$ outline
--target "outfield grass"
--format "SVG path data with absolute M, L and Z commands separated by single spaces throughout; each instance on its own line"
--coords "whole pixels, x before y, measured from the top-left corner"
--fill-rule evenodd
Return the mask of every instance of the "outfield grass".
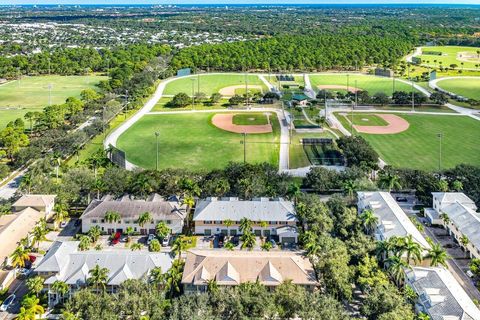
M 246 114 L 242 113 L 243 114 L 236 114 L 234 115 L 232 120 L 233 124 L 238 125 L 265 125 L 269 123 L 269 122 L 266 115 L 262 113 L 250 113 Z
M 331 138 L 335 140 L 335 137 L 330 133 L 326 131 L 317 133 L 298 133 L 294 130 L 291 139 L 291 143 L 289 147 L 289 167 L 293 169 L 298 168 L 306 167 L 311 165 L 311 164 L 306 154 L 302 144 L 301 145 L 301 140 L 305 138 Z
M 245 75 L 241 74 L 206 74 L 204 75 L 179 78 L 167 84 L 163 93 L 166 95 L 174 95 L 181 92 L 191 95 L 192 93 L 192 80 L 194 83 L 194 92 L 202 92 L 209 96 L 214 93 L 218 93 L 220 89 L 227 87 L 238 85 L 245 85 Z M 265 92 L 267 88 L 257 75 L 248 75 L 248 83 L 251 85 L 261 85 Z M 198 79 L 200 79 L 200 86 L 198 86 Z
M 417 56 L 422 59 L 422 65 L 427 65 L 431 67 L 439 67 L 441 62 L 442 67 L 450 67 L 451 64 L 457 64 L 458 68 L 456 69 L 461 69 L 462 67 L 461 63 L 463 62 L 463 68 L 480 69 L 476 65 L 480 64 L 480 58 L 476 52 L 476 51 L 480 49 L 479 47 L 446 46 L 445 46 L 435 46 L 431 47 L 422 47 L 422 52 L 430 51 L 441 52 L 443 55 L 428 55 L 424 54 Z M 468 53 L 474 56 L 472 59 L 466 59 L 458 57 L 458 53 Z M 435 64 L 434 60 L 438 60 Z
M 224 131 L 211 124 L 211 119 L 215 113 L 147 115 L 142 118 L 120 136 L 117 146 L 126 152 L 127 159 L 131 162 L 144 168 L 155 168 L 156 159 L 155 131 L 160 132 L 159 143 L 159 168 L 187 168 L 191 170 L 209 170 L 222 168 L 231 161 L 243 161 L 244 145 L 240 143 L 243 139 L 243 135 Z M 279 123 L 274 113 L 271 117 L 273 132 L 266 134 L 247 134 L 246 155 L 247 163 L 268 162 L 274 165 L 278 165 L 279 153 Z
M 162 97 L 152 109 L 151 111 L 157 112 L 168 111 L 188 111 L 193 110 L 192 105 L 193 104 L 190 104 L 182 108 L 175 108 L 167 107 L 167 103 L 173 99 L 170 97 Z M 228 99 L 221 99 L 219 102 L 212 105 L 208 105 L 203 103 L 199 103 L 195 102 L 195 110 L 202 110 L 217 109 L 226 108 L 230 106 L 228 103 Z
M 9 82 L 0 86 L 0 128 L 2 128 L 10 121 L 23 116 L 26 112 L 35 110 L 39 111 L 49 104 L 49 91 L 48 86 L 51 85 L 51 104 L 57 104 L 64 103 L 66 98 L 73 96 L 78 98 L 81 91 L 87 88 L 94 88 L 97 83 L 108 78 L 101 76 L 59 76 L 54 75 L 50 76 L 43 76 L 25 77 L 19 80 Z
M 371 96 L 378 92 L 383 92 L 391 97 L 394 87 L 393 82 L 393 78 L 378 77 L 373 75 L 351 74 L 348 77 L 348 87 L 352 88 L 355 87 L 355 79 L 357 82 L 356 87 L 362 90 L 368 91 Z M 332 85 L 347 86 L 347 74 L 318 74 L 310 75 L 310 79 L 313 89 L 318 90 L 318 85 Z M 399 81 L 395 81 L 395 91 L 400 91 L 411 92 L 411 85 Z M 342 91 L 340 90 L 332 89 L 332 91 Z
M 361 134 L 388 164 L 398 167 L 420 169 L 433 171 L 439 169 L 439 157 L 440 141 L 436 134 L 442 133 L 442 169 L 451 168 L 462 163 L 480 165 L 480 146 L 478 142 L 480 138 L 480 121 L 464 116 L 424 115 L 415 115 L 397 114 L 408 121 L 410 125 L 409 129 L 401 133 L 385 135 Z M 346 120 L 336 114 L 343 125 L 349 127 Z
M 353 119 L 353 125 L 364 126 L 385 126 L 389 124 L 386 121 L 380 117 L 376 115 L 372 114 L 354 113 L 353 116 L 349 114 L 343 116 L 347 121 L 348 123 L 352 122 Z
M 441 88 L 448 91 L 458 95 L 466 97 L 470 99 L 480 100 L 480 77 L 478 78 L 465 78 L 449 79 L 438 81 L 437 85 Z

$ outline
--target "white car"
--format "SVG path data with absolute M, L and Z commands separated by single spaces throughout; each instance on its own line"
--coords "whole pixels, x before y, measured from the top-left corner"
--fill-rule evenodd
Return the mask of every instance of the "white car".
M 170 236 L 168 235 L 162 239 L 162 241 L 161 245 L 164 247 L 168 246 L 170 241 Z
M 14 302 L 16 297 L 15 294 L 13 294 L 8 297 L 7 298 L 0 307 L 0 311 L 5 312 L 7 311 L 10 306 Z
M 153 234 L 149 234 L 147 240 L 147 245 L 150 245 L 151 241 L 155 239 L 157 237 Z

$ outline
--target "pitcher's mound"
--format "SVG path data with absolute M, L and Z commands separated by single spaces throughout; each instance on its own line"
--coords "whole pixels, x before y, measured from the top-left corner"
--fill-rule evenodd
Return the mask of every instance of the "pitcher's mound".
M 388 124 L 384 126 L 361 126 L 355 125 L 353 126 L 357 132 L 363 133 L 374 134 L 394 134 L 402 132 L 409 128 L 409 123 L 404 119 L 396 115 L 390 114 L 375 114 L 375 116 L 379 117 L 386 121 Z
M 257 134 L 262 133 L 269 133 L 273 132 L 271 124 L 259 125 L 237 125 L 233 124 L 233 116 L 236 114 L 215 114 L 212 119 L 212 124 L 221 129 L 227 131 L 237 133 Z

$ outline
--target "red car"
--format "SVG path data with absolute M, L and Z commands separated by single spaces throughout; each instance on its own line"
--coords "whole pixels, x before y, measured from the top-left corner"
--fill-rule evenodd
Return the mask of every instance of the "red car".
M 120 240 L 121 236 L 121 232 L 119 232 L 117 231 L 112 239 L 111 243 L 114 245 L 118 244 Z

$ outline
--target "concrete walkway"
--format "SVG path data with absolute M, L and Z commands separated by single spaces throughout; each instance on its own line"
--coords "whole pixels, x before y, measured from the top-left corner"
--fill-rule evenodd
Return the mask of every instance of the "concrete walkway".
M 316 98 L 316 95 L 314 90 L 312 87 L 311 82 L 309 76 L 309 74 L 305 73 L 303 77 L 304 77 L 304 92 L 309 98 L 314 99 Z

